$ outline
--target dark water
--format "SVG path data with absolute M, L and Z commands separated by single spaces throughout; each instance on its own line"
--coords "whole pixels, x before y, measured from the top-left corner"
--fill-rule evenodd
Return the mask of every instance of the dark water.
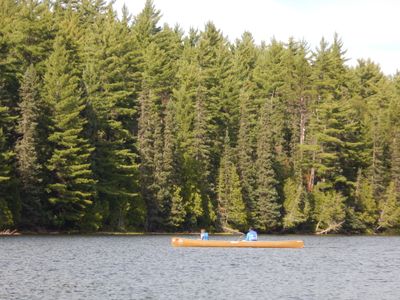
M 98 237 L 88 236 L 26 237 L 0 237 L 0 300 L 17 299 L 179 299 L 395 299 L 400 299 L 400 237 L 350 237 L 336 236 L 332 237 L 302 236 L 261 236 L 260 239 L 304 239 L 305 249 L 171 248 L 169 236 L 138 236 L 124 237 L 110 236 Z M 211 237 L 217 239 L 232 239 L 232 237 Z

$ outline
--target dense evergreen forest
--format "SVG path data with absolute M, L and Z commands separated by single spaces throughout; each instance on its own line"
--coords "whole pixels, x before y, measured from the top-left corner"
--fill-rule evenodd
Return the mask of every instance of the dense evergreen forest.
M 111 4 L 101 0 L 0 0 L 0 229 L 79 231 L 189 231 L 203 227 L 217 231 L 227 227 L 243 230 L 251 224 L 260 232 L 341 232 L 364 233 L 395 231 L 400 228 L 400 74 L 387 77 L 373 61 L 361 59 L 355 67 L 346 66 L 346 52 L 337 34 L 329 42 L 323 38 L 316 49 L 310 49 L 306 42 L 291 39 L 285 43 L 275 40 L 257 45 L 248 31 L 232 43 L 210 22 L 200 31 L 195 30 L 185 33 L 178 27 L 159 26 L 161 14 L 149 0 L 139 15 L 131 16 L 125 7 L 119 19 Z

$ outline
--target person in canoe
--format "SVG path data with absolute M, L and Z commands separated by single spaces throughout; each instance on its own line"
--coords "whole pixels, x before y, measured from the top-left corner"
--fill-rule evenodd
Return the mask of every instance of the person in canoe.
M 205 229 L 201 229 L 201 231 L 200 236 L 201 240 L 208 240 L 209 238 L 208 234 Z
M 257 236 L 257 232 L 251 227 L 250 226 L 248 233 L 246 235 L 245 241 L 257 241 L 258 237 Z

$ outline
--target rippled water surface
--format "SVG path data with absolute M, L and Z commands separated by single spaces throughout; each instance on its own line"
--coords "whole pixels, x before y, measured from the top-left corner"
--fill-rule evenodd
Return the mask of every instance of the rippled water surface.
M 400 299 L 400 237 L 286 236 L 261 236 L 260 240 L 302 239 L 305 243 L 305 249 L 251 249 L 225 248 L 171 248 L 170 243 L 171 236 L 35 236 L 0 237 L 0 299 L 30 299 L 234 299 Z M 232 237 L 211 237 L 215 239 L 232 239 Z

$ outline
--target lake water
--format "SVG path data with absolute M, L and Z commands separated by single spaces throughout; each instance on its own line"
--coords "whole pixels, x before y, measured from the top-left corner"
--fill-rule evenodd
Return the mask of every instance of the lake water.
M 25 236 L 0 238 L 0 300 L 69 299 L 265 299 L 400 299 L 400 237 L 328 236 L 261 236 L 259 240 L 302 239 L 305 243 L 305 249 L 176 248 L 171 248 L 170 243 L 171 236 Z M 228 240 L 236 237 L 210 237 Z

